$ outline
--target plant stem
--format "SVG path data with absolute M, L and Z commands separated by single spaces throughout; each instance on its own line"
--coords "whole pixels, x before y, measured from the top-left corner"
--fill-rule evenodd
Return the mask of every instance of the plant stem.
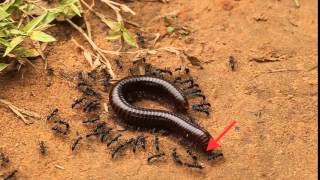
M 113 71 L 111 65 L 109 61 L 102 52 L 100 48 L 92 41 L 84 31 L 83 29 L 82 29 L 71 21 L 72 20 L 66 19 L 67 22 L 71 25 L 79 32 L 82 34 L 92 47 L 97 53 L 98 54 L 102 57 L 103 61 L 101 59 L 101 62 L 105 64 L 107 68 L 108 73 L 112 76 L 113 79 L 117 79 L 116 76 Z

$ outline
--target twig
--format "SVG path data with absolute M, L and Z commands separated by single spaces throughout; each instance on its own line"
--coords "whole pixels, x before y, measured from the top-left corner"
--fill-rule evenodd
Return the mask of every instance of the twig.
M 102 57 L 103 60 L 100 59 L 100 61 L 106 65 L 108 73 L 112 76 L 113 79 L 116 79 L 116 77 L 112 69 L 111 65 L 109 61 L 104 55 L 102 52 L 102 51 L 88 36 L 84 31 L 84 30 L 77 25 L 72 22 L 71 20 L 67 19 L 65 20 L 71 25 L 79 32 L 82 34 L 92 47 L 97 53 L 98 54 Z
M 93 69 L 94 62 L 92 60 L 92 56 L 97 59 L 99 58 L 98 56 L 93 53 L 90 52 L 81 45 L 72 37 L 71 40 L 75 45 L 83 51 L 83 56 L 84 54 L 85 58 L 88 62 L 91 68 Z M 90 56 L 91 59 L 89 60 L 90 59 L 86 56 Z
M 59 165 L 55 165 L 56 168 L 63 170 L 66 169 L 64 167 Z
M 107 16 L 100 13 L 94 10 L 93 11 L 93 6 L 88 5 L 84 0 L 80 0 L 81 3 L 88 8 L 88 10 L 94 14 L 96 16 L 102 21 L 107 18 L 109 19 L 113 19 L 109 16 Z M 141 28 L 142 26 L 135 22 L 133 22 L 128 20 L 124 20 L 122 21 L 128 24 L 136 27 Z
M 40 118 L 40 114 L 39 116 L 37 113 L 22 109 L 15 106 L 11 103 L 5 100 L 1 99 L 0 98 L 0 103 L 1 103 L 8 106 L 9 109 L 11 109 L 11 111 L 15 113 L 17 116 L 21 118 L 24 123 L 28 125 L 29 124 L 33 124 L 29 120 L 28 121 L 24 115 L 35 118 Z
M 271 70 L 267 71 L 257 72 L 259 73 L 255 75 L 258 76 L 259 76 L 263 74 L 266 74 L 271 73 L 269 74 L 273 73 L 286 72 L 299 72 L 302 70 L 292 69 L 279 69 L 277 70 Z
M 83 15 L 83 18 L 86 26 L 87 32 L 89 38 L 92 39 L 92 33 L 91 35 L 92 30 L 91 32 L 91 26 L 89 22 L 88 23 L 86 15 Z
M 44 66 L 45 71 L 46 70 L 48 66 L 48 62 L 47 58 L 44 54 L 43 52 L 43 48 L 41 46 L 39 42 L 35 41 L 34 43 L 33 41 L 33 44 L 35 47 L 37 51 L 40 55 L 40 56 L 44 61 L 45 65 Z
M 300 1 L 298 0 L 294 0 L 295 5 L 298 9 L 300 6 Z
M 104 109 L 106 112 L 107 113 L 109 113 L 107 104 L 105 102 L 103 105 Z
M 152 47 L 155 47 L 156 43 L 157 43 L 161 36 L 160 33 L 156 33 L 155 36 L 154 40 L 152 42 Z
M 81 9 L 81 10 L 83 13 L 83 19 L 85 23 L 86 28 L 88 37 L 91 39 L 92 39 L 91 28 L 91 26 L 88 20 L 87 21 L 87 17 L 85 13 L 81 4 L 80 2 L 79 5 Z
M 100 48 L 101 52 L 108 54 L 114 55 L 131 54 L 140 54 L 144 53 L 151 54 L 155 54 L 159 51 L 165 51 L 176 54 L 176 55 L 180 55 L 182 50 L 183 49 L 181 49 L 174 47 L 163 47 L 159 48 L 150 50 L 152 49 L 143 49 L 135 51 L 129 51 L 123 52 L 106 50 L 102 49 L 101 50 Z
M 248 61 L 253 61 L 258 63 L 262 63 L 277 62 L 281 60 L 277 59 L 270 59 L 263 57 L 259 58 L 253 58 L 250 60 Z
M 271 70 L 264 73 L 271 73 L 284 72 L 298 72 L 301 70 L 293 69 L 281 69 L 277 70 Z
M 131 9 L 127 6 L 123 4 L 108 0 L 100 0 L 105 3 L 110 7 L 113 9 L 117 9 L 115 10 L 120 11 L 120 9 L 122 10 L 125 12 L 128 12 L 132 14 L 132 15 L 136 15 L 136 13 Z M 120 8 L 121 9 L 118 8 L 114 6 L 119 6 Z

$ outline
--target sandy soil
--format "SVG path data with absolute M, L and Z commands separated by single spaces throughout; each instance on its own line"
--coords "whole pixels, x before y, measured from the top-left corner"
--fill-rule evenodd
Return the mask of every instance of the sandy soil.
M 173 12 L 178 12 L 178 19 L 180 23 L 191 28 L 193 32 L 188 36 L 180 38 L 173 36 L 162 39 L 155 47 L 173 46 L 184 49 L 189 53 L 198 57 L 203 63 L 203 69 L 191 66 L 192 74 L 197 80 L 213 107 L 211 117 L 194 114 L 195 118 L 214 135 L 219 134 L 233 119 L 238 121 L 237 127 L 228 133 L 221 142 L 225 160 L 217 162 L 208 162 L 201 155 L 200 160 L 206 167 L 202 170 L 194 170 L 178 166 L 171 160 L 171 150 L 176 147 L 183 158 L 187 158 L 185 151 L 175 140 L 167 136 L 160 136 L 161 148 L 167 155 L 164 161 L 150 164 L 146 161 L 148 153 L 152 152 L 152 135 L 146 132 L 148 144 L 146 152 L 140 151 L 135 154 L 127 150 L 122 156 L 112 159 L 106 146 L 94 140 L 83 140 L 75 153 L 71 151 L 70 146 L 77 133 L 84 134 L 89 131 L 81 122 L 86 116 L 79 110 L 74 110 L 70 107 L 73 99 L 81 95 L 67 77 L 72 79 L 78 71 L 89 71 L 89 67 L 81 54 L 70 40 L 71 35 L 90 49 L 88 45 L 77 32 L 67 25 L 59 25 L 52 30 L 60 40 L 48 48 L 48 65 L 54 69 L 55 75 L 49 79 L 40 59 L 35 61 L 37 72 L 28 67 L 24 74 L 0 76 L 0 97 L 13 103 L 19 107 L 38 112 L 43 118 L 27 126 L 4 106 L 0 105 L 0 150 L 8 155 L 11 161 L 8 166 L 0 167 L 0 175 L 14 169 L 18 170 L 17 179 L 184 179 L 317 179 L 317 167 L 318 103 L 318 87 L 317 14 L 317 1 L 303 1 L 300 8 L 295 8 L 292 0 L 273 0 L 269 1 L 211 0 L 173 0 L 168 4 L 140 1 L 127 4 L 137 12 L 137 16 L 124 15 L 128 19 L 141 24 L 146 32 L 164 34 L 166 30 L 162 19 L 156 18 Z M 50 129 L 50 125 L 45 122 L 46 115 L 56 107 L 60 109 L 59 115 L 71 123 L 71 133 L 65 138 L 55 136 Z M 103 39 L 107 28 L 90 14 L 93 30 L 93 38 L 98 45 L 105 49 L 116 49 L 118 46 Z M 182 62 L 173 54 L 163 52 L 146 58 L 153 64 L 162 67 L 178 67 Z M 115 69 L 114 57 L 110 56 L 114 68 L 119 77 L 125 77 L 133 56 L 125 56 L 125 70 Z M 48 154 L 44 156 L 39 155 L 38 144 L 43 139 L 48 147 Z M 231 54 L 238 63 L 236 71 L 232 72 L 228 66 L 228 59 Z M 104 4 L 97 3 L 96 8 L 98 12 L 111 12 Z M 124 139 L 140 134 L 129 131 L 124 133 Z M 273 62 L 257 63 L 254 59 L 272 60 Z M 114 120 L 103 113 L 108 123 L 115 124 Z M 136 28 L 130 27 L 130 32 L 138 32 Z

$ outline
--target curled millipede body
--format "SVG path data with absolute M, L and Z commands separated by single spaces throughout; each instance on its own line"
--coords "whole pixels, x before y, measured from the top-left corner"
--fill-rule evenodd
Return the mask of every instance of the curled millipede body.
M 117 82 L 110 92 L 109 99 L 112 109 L 118 116 L 121 119 L 126 123 L 139 127 L 164 129 L 170 131 L 192 143 L 198 148 L 205 152 L 211 136 L 207 131 L 196 124 L 188 117 L 180 114 L 167 111 L 142 108 L 133 105 L 134 101 L 140 100 L 136 98 L 143 98 L 158 97 L 162 99 L 166 99 L 169 103 L 174 105 L 175 109 L 181 112 L 185 112 L 188 108 L 188 101 L 181 91 L 168 81 L 158 78 L 146 76 L 131 76 L 133 77 L 128 77 Z

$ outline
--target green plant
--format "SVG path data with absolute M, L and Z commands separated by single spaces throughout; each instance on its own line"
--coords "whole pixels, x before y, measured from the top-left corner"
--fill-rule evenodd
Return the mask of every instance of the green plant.
M 37 49 L 24 42 L 29 42 L 27 41 L 42 43 L 49 43 L 57 40 L 50 35 L 44 32 L 50 25 L 51 22 L 58 18 L 62 19 L 65 18 L 70 18 L 76 15 L 81 16 L 80 11 L 78 7 L 78 0 L 66 0 L 60 1 L 56 8 L 48 9 L 42 7 L 42 14 L 36 17 L 31 16 L 30 14 L 37 5 L 29 1 L 17 0 L 9 0 L 0 5 L 0 56 L 2 57 L 0 60 L 0 72 L 7 68 L 10 63 L 17 60 L 22 62 L 28 58 L 32 57 L 36 57 L 40 55 Z M 5 57 L 11 57 L 6 59 Z M 18 21 L 16 20 L 21 19 Z
M 106 38 L 109 40 L 116 40 L 120 39 L 124 41 L 128 44 L 134 47 L 138 47 L 136 40 L 129 32 L 124 26 L 123 22 L 121 21 L 118 22 L 106 19 L 103 19 L 103 21 L 111 30 L 108 34 Z

